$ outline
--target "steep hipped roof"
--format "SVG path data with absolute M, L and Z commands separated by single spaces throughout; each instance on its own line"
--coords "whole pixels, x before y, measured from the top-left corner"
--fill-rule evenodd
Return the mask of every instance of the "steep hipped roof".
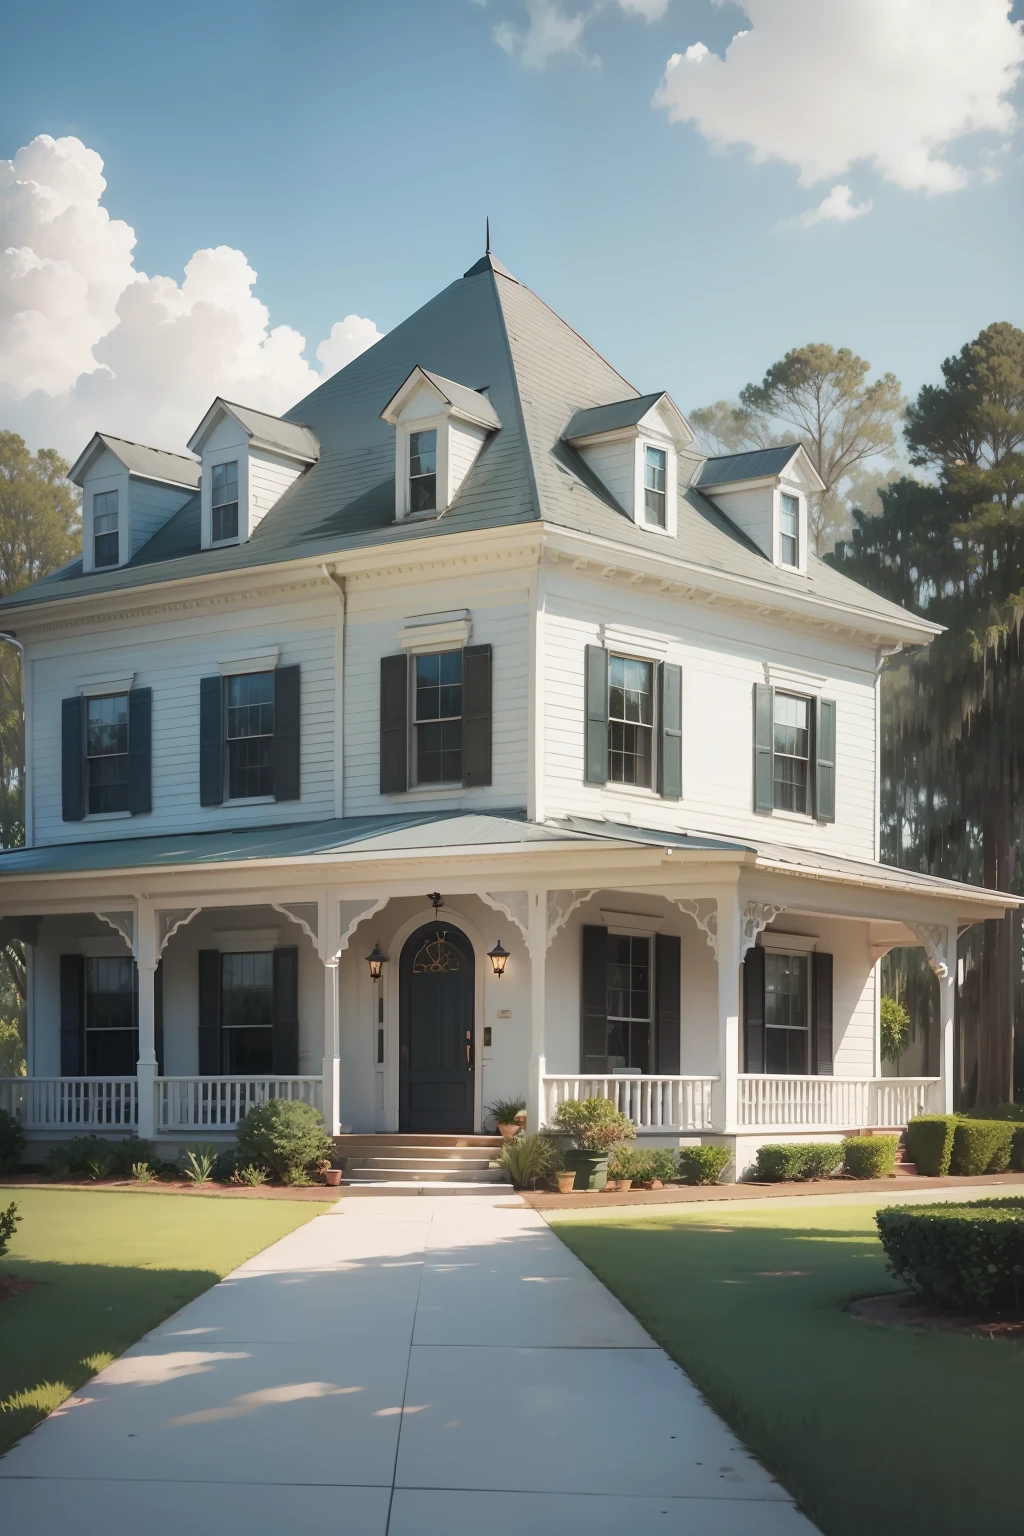
M 233 416 L 248 434 L 251 446 L 268 449 L 310 463 L 315 463 L 319 455 L 319 444 L 314 434 L 305 426 L 217 397 L 189 441 L 189 448 L 199 454 L 206 437 L 220 414 Z
M 801 445 L 796 442 L 779 446 L 708 458 L 696 482 L 700 489 L 741 481 L 773 477 L 781 473 L 800 450 Z
M 773 565 L 699 489 L 680 489 L 676 537 L 657 539 L 633 522 L 562 434 L 576 412 L 645 398 L 540 298 L 488 256 L 286 413 L 285 421 L 309 430 L 320 444 L 320 459 L 287 490 L 244 545 L 201 551 L 197 505 L 190 501 L 123 568 L 83 576 L 74 569 L 3 600 L 0 610 L 15 610 L 64 597 L 263 566 L 298 558 L 326 558 L 335 553 L 537 522 L 601 538 L 645 555 L 671 556 L 781 592 L 820 599 L 872 624 L 880 633 L 934 632 L 934 628 L 810 556 L 806 575 Z M 503 426 L 488 439 L 447 513 L 432 522 L 394 522 L 394 429 L 380 419 L 381 410 L 417 365 L 475 391 L 484 391 Z
M 73 483 L 81 485 L 88 468 L 97 455 L 107 448 L 132 475 L 178 485 L 196 487 L 200 480 L 200 466 L 194 459 L 115 437 L 109 434 L 97 432 L 68 473 L 68 477 Z

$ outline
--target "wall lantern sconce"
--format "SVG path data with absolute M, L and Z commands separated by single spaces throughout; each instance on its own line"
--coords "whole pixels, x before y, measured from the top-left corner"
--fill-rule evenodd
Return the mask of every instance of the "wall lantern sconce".
M 370 977 L 373 982 L 378 982 L 382 979 L 383 967 L 387 960 L 387 956 L 383 954 L 377 941 L 373 950 L 366 958 L 368 964 Z
M 493 948 L 487 954 L 491 962 L 494 976 L 499 979 L 503 976 L 510 952 L 505 949 L 499 940 Z

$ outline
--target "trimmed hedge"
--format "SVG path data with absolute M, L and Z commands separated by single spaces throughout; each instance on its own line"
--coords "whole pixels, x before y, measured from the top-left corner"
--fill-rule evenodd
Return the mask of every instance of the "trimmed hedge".
M 839 1167 L 843 1159 L 843 1149 L 841 1143 L 797 1143 L 793 1144 L 771 1144 L 760 1147 L 757 1154 L 754 1175 L 755 1179 L 768 1182 L 803 1180 L 825 1177 Z
M 988 1172 L 1001 1172 L 1011 1167 L 1024 1172 L 1024 1122 L 1018 1117 L 1024 1106 L 1006 1105 L 985 1114 L 975 1111 L 962 1114 L 921 1116 L 911 1120 L 907 1132 L 908 1151 L 919 1172 L 927 1176 L 974 1176 Z
M 942 1305 L 976 1311 L 1007 1310 L 1020 1314 L 1024 1309 L 1024 1197 L 1006 1197 L 952 1205 L 888 1207 L 876 1213 L 876 1222 L 891 1272 L 928 1299 Z
M 871 1135 L 846 1138 L 843 1143 L 844 1168 L 847 1174 L 856 1179 L 871 1179 L 887 1177 L 893 1174 L 899 1142 L 898 1135 Z
M 1009 1122 L 956 1117 L 950 1171 L 956 1175 L 976 1176 L 988 1172 L 1004 1171 L 1009 1165 L 1015 1127 Z
M 926 1176 L 945 1177 L 949 1172 L 956 1122 L 956 1117 L 949 1115 L 922 1115 L 910 1120 L 907 1131 L 907 1145 L 910 1159 L 915 1165 L 919 1173 Z
M 685 1183 L 695 1185 L 720 1183 L 722 1174 L 734 1155 L 729 1147 L 717 1144 L 681 1147 L 677 1158 L 679 1175 Z

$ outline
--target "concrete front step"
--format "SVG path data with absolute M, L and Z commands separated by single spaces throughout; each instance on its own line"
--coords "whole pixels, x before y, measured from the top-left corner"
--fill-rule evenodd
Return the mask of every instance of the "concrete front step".
M 508 1174 L 502 1169 L 484 1167 L 469 1169 L 460 1168 L 448 1169 L 424 1169 L 416 1167 L 394 1168 L 374 1166 L 347 1168 L 342 1181 L 342 1185 L 356 1185 L 392 1183 L 439 1184 L 453 1183 L 482 1185 L 509 1184 Z

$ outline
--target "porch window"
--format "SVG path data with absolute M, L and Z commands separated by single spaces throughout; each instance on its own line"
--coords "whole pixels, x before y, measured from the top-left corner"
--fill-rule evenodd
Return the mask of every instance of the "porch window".
M 415 659 L 415 775 L 417 784 L 463 783 L 463 653 L 462 649 L 419 656 Z
M 227 677 L 227 716 L 228 798 L 232 800 L 269 797 L 274 793 L 272 757 L 274 734 L 274 673 L 267 672 Z
M 809 1002 L 809 957 L 805 954 L 790 955 L 767 951 L 765 955 L 765 1070 L 770 1073 L 801 1074 L 809 1070 L 810 1057 Z
M 411 432 L 409 440 L 409 510 L 411 514 L 436 510 L 437 429 Z
M 93 562 L 96 569 L 116 566 L 119 562 L 118 491 L 114 490 L 95 494 L 92 499 L 93 525 Z
M 222 1069 L 225 1073 L 267 1075 L 273 1070 L 273 951 L 248 953 L 224 953 L 221 957 L 221 1019 Z
M 609 676 L 608 710 L 609 780 L 614 783 L 630 784 L 649 788 L 652 783 L 654 712 L 654 668 L 652 662 L 612 655 L 608 659 Z
M 136 971 L 134 961 L 127 957 L 90 958 L 85 963 L 85 1074 L 100 1076 L 134 1076 L 137 1070 L 138 1048 Z
M 607 956 L 607 1009 L 608 1031 L 607 1063 L 609 1072 L 624 1067 L 638 1069 L 646 1074 L 650 1069 L 651 1005 L 652 999 L 650 937 L 609 934 Z
M 810 700 L 776 691 L 774 697 L 773 732 L 773 755 L 774 771 L 773 798 L 774 808 L 804 814 L 808 814 L 810 773 Z
M 88 814 L 93 815 L 129 811 L 129 783 L 128 750 L 129 724 L 128 694 L 88 698 L 86 714 L 86 768 L 88 799 Z
M 236 460 L 225 464 L 214 465 L 212 469 L 212 494 L 211 499 L 212 521 L 212 542 L 217 543 L 237 539 L 238 535 L 238 465 Z

